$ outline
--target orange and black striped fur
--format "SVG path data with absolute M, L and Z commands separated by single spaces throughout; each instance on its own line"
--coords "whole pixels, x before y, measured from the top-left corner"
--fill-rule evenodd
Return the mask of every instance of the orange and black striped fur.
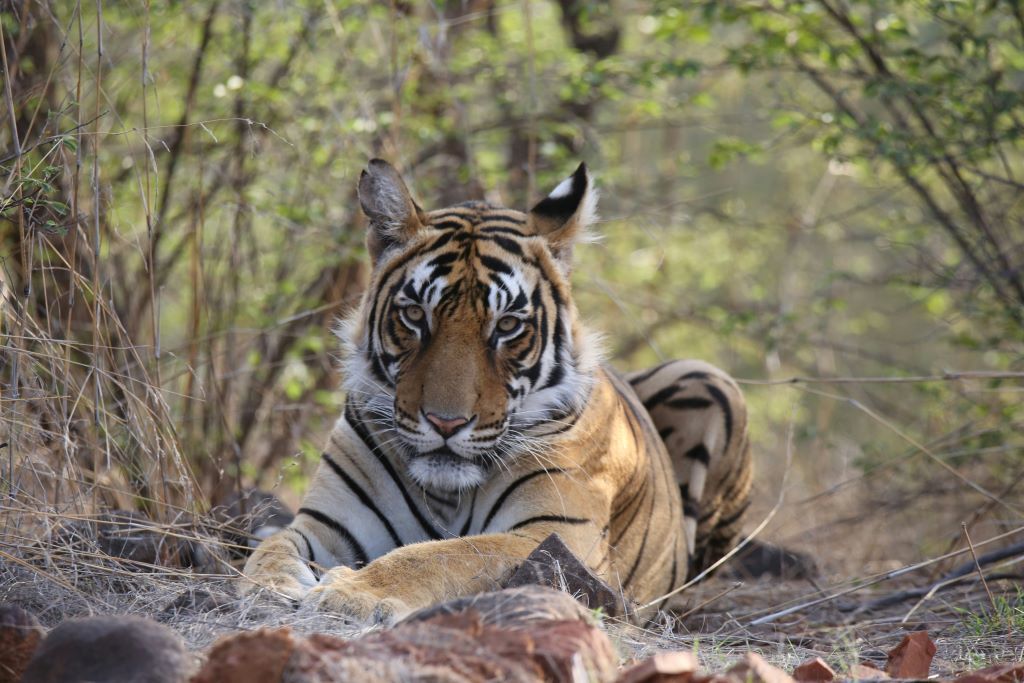
M 611 585 L 641 603 L 657 600 L 729 548 L 750 495 L 751 472 L 744 400 L 734 382 L 719 369 L 699 361 L 673 361 L 623 379 L 601 364 L 595 341 L 577 317 L 568 280 L 573 248 L 592 219 L 596 195 L 583 165 L 528 213 L 473 202 L 429 213 L 420 210 L 393 167 L 375 159 L 361 177 L 358 197 L 369 220 L 368 245 L 375 267 L 362 305 L 342 331 L 346 346 L 346 405 L 324 449 L 322 461 L 294 523 L 262 543 L 245 566 L 245 591 L 261 586 L 315 606 L 364 618 L 390 619 L 436 602 L 498 587 L 540 542 L 553 532 Z

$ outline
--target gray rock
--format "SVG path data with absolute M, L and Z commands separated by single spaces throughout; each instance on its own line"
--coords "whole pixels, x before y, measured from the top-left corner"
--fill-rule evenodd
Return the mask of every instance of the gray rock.
M 168 628 L 156 622 L 136 617 L 101 616 L 65 621 L 50 632 L 39 646 L 22 679 L 23 683 L 181 683 L 188 679 L 195 664 L 180 637 Z
M 571 594 L 591 609 L 602 609 L 607 615 L 619 615 L 624 613 L 626 607 L 619 595 L 606 583 L 598 577 L 570 550 L 556 533 L 551 533 L 527 558 L 512 575 L 505 586 L 509 588 L 531 585 L 548 586 Z

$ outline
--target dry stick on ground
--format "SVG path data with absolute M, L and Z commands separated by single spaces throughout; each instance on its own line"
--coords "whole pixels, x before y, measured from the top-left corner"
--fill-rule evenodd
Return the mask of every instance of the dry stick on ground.
M 962 531 L 968 545 L 973 561 L 974 568 L 976 569 L 983 587 L 993 608 L 993 614 L 998 614 L 998 609 L 997 605 L 986 580 L 978 559 L 975 549 L 970 537 L 966 523 L 961 523 Z
M 863 589 L 910 573 L 917 570 L 968 552 L 968 549 L 961 549 L 875 576 L 865 581 L 825 596 L 797 604 L 750 621 L 748 625 L 753 626 L 772 622 L 780 618 L 817 605 L 822 604 Z M 987 545 L 1020 533 L 1024 531 L 1024 525 L 985 540 L 974 547 Z M 1015 551 L 1009 555 L 1024 552 L 1024 544 L 1012 547 Z M 1010 548 L 992 553 L 1004 552 Z M 968 572 L 973 568 L 973 564 L 969 567 Z

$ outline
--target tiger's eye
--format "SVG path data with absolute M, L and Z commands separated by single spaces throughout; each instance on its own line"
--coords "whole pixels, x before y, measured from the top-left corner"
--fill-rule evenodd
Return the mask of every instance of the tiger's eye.
M 519 326 L 521 324 L 519 319 L 513 316 L 504 316 L 498 320 L 496 327 L 499 332 L 504 333 L 510 333 L 516 330 Z
M 421 322 L 425 317 L 425 312 L 422 307 L 415 305 L 411 305 L 402 309 L 405 316 L 410 322 Z

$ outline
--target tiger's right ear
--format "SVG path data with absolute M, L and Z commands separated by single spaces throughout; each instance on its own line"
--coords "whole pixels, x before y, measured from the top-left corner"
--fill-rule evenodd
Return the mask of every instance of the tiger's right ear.
M 426 217 L 422 209 L 416 204 L 397 170 L 383 159 L 372 159 L 361 174 L 358 185 L 358 196 L 362 209 L 369 221 L 367 244 L 374 265 L 388 249 L 406 243 L 426 224 Z

